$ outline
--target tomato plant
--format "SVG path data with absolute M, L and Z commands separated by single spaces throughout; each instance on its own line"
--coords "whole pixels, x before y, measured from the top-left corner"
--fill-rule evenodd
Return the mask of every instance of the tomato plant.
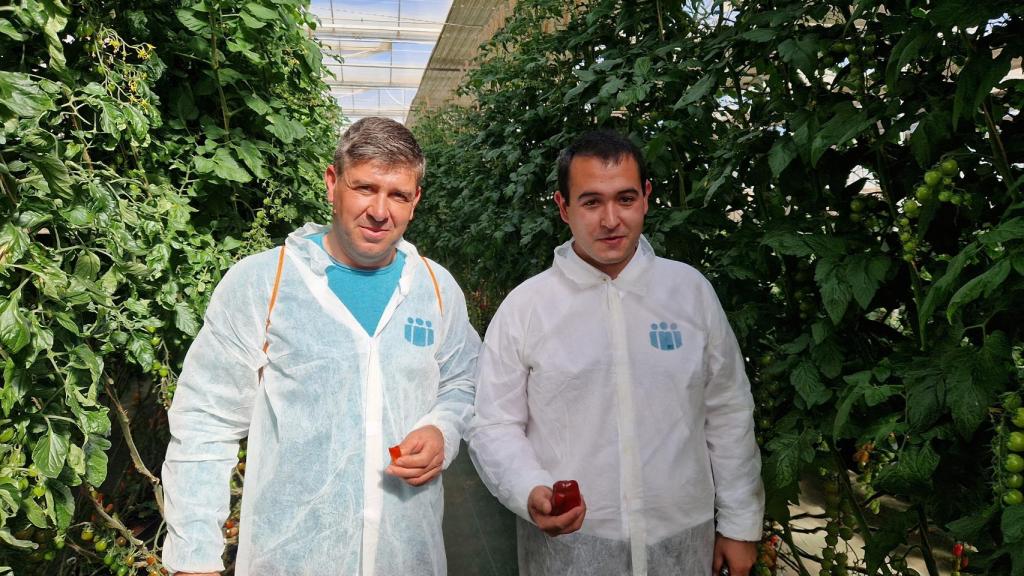
M 552 203 L 557 152 L 583 131 L 596 127 L 617 128 L 644 148 L 654 188 L 645 233 L 661 254 L 693 264 L 712 280 L 748 357 L 768 500 L 769 530 L 782 539 L 777 558 L 797 572 L 808 575 L 807 554 L 839 571 L 909 575 L 907 552 L 919 550 L 932 576 L 940 569 L 930 541 L 965 542 L 972 548 L 971 570 L 992 575 L 1024 571 L 1024 514 L 1003 499 L 1015 477 L 1004 469 L 1010 426 L 1024 427 L 1024 409 L 1003 407 L 1002 397 L 1021 391 L 1024 345 L 1018 311 L 1024 309 L 1024 234 L 1022 109 L 1024 82 L 1009 71 L 1024 54 L 1024 6 L 1008 0 L 907 2 L 787 0 L 783 2 L 654 2 L 520 0 L 506 25 L 494 35 L 459 89 L 474 105 L 424 113 L 414 128 L 431 162 L 413 239 L 429 253 L 441 255 L 466 287 L 481 329 L 506 291 L 549 265 L 552 248 L 569 236 Z M 789 505 L 800 499 L 801 478 L 829 487 L 822 551 L 797 549 L 789 524 Z M 854 533 L 866 543 L 862 552 L 845 541 Z M 881 502 L 894 497 L 902 505 L 886 511 Z
M 104 562 L 157 554 L 162 540 L 160 462 L 167 445 L 166 410 L 174 395 L 176 374 L 215 283 L 234 260 L 268 246 L 303 221 L 324 219 L 321 173 L 331 156 L 341 116 L 325 85 L 321 50 L 304 29 L 316 23 L 302 0 L 187 0 L 183 2 L 20 0 L 0 10 L 0 371 L 0 541 L 0 574 L 10 567 L 20 573 L 93 573 Z

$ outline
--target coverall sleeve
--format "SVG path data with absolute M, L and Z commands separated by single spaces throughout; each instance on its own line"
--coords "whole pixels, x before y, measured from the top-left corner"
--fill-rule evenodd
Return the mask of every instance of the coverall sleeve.
M 187 353 L 168 416 L 171 436 L 162 472 L 165 494 L 165 516 L 168 530 L 163 549 L 163 562 L 171 572 L 218 572 L 224 569 L 221 558 L 225 544 L 221 529 L 229 513 L 230 497 L 229 484 L 231 472 L 237 461 L 238 441 L 247 435 L 258 379 L 258 369 L 263 363 L 262 345 L 267 302 L 264 298 L 257 306 L 251 266 L 244 260 L 227 273 L 215 290 L 205 315 L 203 326 Z
M 711 459 L 715 487 L 716 531 L 726 537 L 746 541 L 756 541 L 761 539 L 764 510 L 764 492 L 760 474 L 760 453 L 755 441 L 753 417 L 753 402 L 742 356 L 737 341 L 724 312 L 711 287 L 707 284 L 709 319 L 708 370 L 709 376 L 705 393 L 706 412 L 705 433 Z
M 461 441 L 472 416 L 475 391 L 475 375 L 477 358 L 480 346 L 480 338 L 469 321 L 465 298 L 461 290 L 450 275 L 446 273 L 440 278 L 444 283 L 444 327 L 443 338 L 435 356 L 440 372 L 440 379 L 435 406 L 414 425 L 414 429 L 428 425 L 434 425 L 442 432 L 444 439 L 444 455 L 443 468 L 447 469 L 458 453 Z
M 481 478 L 490 491 L 502 504 L 525 520 L 532 522 L 527 505 L 530 490 L 539 485 L 550 486 L 555 482 L 553 476 L 542 467 L 526 435 L 526 429 L 529 413 L 527 398 L 529 367 L 524 360 L 522 343 L 525 332 L 520 320 L 508 311 L 511 305 L 508 299 L 500 308 L 488 328 L 480 356 L 477 384 L 476 411 L 467 437 L 471 457 Z

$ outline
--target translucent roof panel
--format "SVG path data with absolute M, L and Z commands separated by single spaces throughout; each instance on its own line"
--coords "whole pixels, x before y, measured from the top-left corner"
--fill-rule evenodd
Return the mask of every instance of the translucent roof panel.
M 335 77 L 328 81 L 349 122 L 370 115 L 386 116 L 404 122 L 453 0 L 312 0 L 311 10 L 321 21 L 314 34 L 324 43 L 326 63 Z

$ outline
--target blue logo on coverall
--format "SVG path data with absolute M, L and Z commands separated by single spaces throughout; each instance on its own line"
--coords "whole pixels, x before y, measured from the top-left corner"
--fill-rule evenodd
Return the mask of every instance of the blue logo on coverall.
M 424 347 L 434 344 L 434 332 L 431 321 L 418 318 L 409 317 L 404 328 L 404 336 L 406 340 L 416 346 Z
M 665 322 L 659 323 L 652 323 L 649 335 L 651 345 L 656 348 L 662 350 L 672 350 L 681 348 L 683 342 L 681 332 L 678 328 L 676 323 L 669 324 Z

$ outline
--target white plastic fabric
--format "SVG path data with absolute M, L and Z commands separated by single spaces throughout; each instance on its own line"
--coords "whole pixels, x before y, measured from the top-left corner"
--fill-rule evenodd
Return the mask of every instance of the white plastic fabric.
M 472 414 L 474 371 L 480 340 L 468 321 L 464 296 L 448 271 L 432 263 L 442 294 L 443 318 L 428 270 L 412 245 L 402 240 L 399 246 L 406 258 L 399 285 L 371 338 L 329 289 L 324 271 L 330 263 L 327 253 L 305 237 L 325 228 L 309 224 L 289 236 L 279 295 L 272 316 L 268 352 L 263 354 L 264 323 L 278 261 L 279 247 L 247 258 L 232 267 L 215 290 L 202 327 L 186 358 L 169 417 L 172 436 L 163 470 L 167 526 L 163 560 L 169 570 L 189 572 L 220 571 L 224 541 L 221 528 L 229 513 L 229 475 L 237 460 L 238 441 L 248 434 L 247 463 L 235 575 L 242 576 L 356 575 L 441 575 L 447 571 L 441 531 L 443 500 L 440 477 L 418 488 L 383 473 L 390 460 L 386 448 L 399 443 L 411 431 L 428 424 L 436 425 L 445 437 L 445 468 L 457 454 L 460 438 Z M 264 368 L 262 385 L 258 380 L 259 368 Z
M 759 453 L 754 438 L 751 394 L 737 342 L 711 285 L 691 266 L 657 257 L 642 236 L 637 252 L 615 280 L 578 258 L 568 242 L 556 249 L 553 267 L 518 286 L 502 303 L 488 329 L 480 357 L 475 414 L 468 435 L 471 456 L 485 484 L 502 503 L 528 521 L 527 499 L 532 488 L 565 479 L 577 479 L 588 510 L 579 534 L 556 537 L 573 543 L 573 555 L 529 524 L 520 521 L 520 573 L 526 575 L 683 574 L 671 554 L 691 556 L 710 573 L 710 522 L 723 536 L 747 541 L 760 539 L 764 502 Z M 700 546 L 679 552 L 679 546 Z

